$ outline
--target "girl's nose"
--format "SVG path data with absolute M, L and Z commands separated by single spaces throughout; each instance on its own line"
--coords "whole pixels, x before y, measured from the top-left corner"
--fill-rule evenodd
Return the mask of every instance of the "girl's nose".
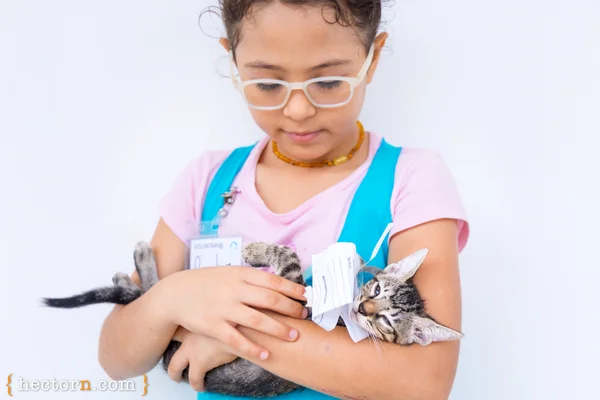
M 316 112 L 316 109 L 306 96 L 302 90 L 293 90 L 289 98 L 287 103 L 284 107 L 283 112 L 285 116 L 292 119 L 296 121 L 301 121 L 307 118 L 314 116 Z

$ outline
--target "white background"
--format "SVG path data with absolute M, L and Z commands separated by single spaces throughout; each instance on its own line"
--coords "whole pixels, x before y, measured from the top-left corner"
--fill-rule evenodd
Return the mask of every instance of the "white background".
M 470 217 L 472 236 L 461 258 L 465 337 L 452 399 L 537 399 L 592 398 L 600 393 L 599 345 L 600 265 L 598 258 L 600 94 L 600 5 L 597 0 L 505 0 L 500 2 L 467 0 L 399 0 L 384 12 L 390 39 L 361 118 L 365 125 L 397 145 L 429 147 L 441 151 L 454 174 Z M 37 303 L 40 296 L 61 296 L 109 282 L 115 271 L 132 271 L 132 247 L 137 240 L 149 239 L 158 217 L 157 204 L 185 164 L 203 150 L 244 145 L 260 137 L 241 98 L 217 71 L 224 54 L 207 19 L 200 30 L 197 18 L 210 1 L 81 1 L 1 0 L 0 5 L 0 201 L 1 329 L 0 382 L 10 373 L 29 379 L 90 379 L 93 383 L 107 378 L 97 361 L 97 341 L 102 321 L 112 306 L 102 305 L 71 311 L 44 309 Z M 152 398 L 195 398 L 190 389 L 170 381 L 157 367 L 150 375 Z M 94 395 L 113 399 L 138 398 L 140 392 Z M 65 393 L 36 394 L 42 398 L 64 398 Z

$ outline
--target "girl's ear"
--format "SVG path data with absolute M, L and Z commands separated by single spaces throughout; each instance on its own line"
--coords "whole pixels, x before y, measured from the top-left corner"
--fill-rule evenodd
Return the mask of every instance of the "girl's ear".
M 221 37 L 219 40 L 219 42 L 226 51 L 229 52 L 230 48 L 229 44 L 229 40 L 227 38 Z
M 381 51 L 387 39 L 388 35 L 386 32 L 381 32 L 375 39 L 374 43 L 375 45 L 372 63 L 371 64 L 367 72 L 366 80 L 369 84 L 372 80 L 380 57 Z

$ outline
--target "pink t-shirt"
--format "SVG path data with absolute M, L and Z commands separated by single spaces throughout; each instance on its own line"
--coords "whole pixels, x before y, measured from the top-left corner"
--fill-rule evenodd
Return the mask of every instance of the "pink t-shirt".
M 353 196 L 368 168 L 381 142 L 381 136 L 370 132 L 368 159 L 348 177 L 318 194 L 290 212 L 277 214 L 268 209 L 256 191 L 255 174 L 258 158 L 269 140 L 267 136 L 256 144 L 234 183 L 239 190 L 234 203 L 229 209 L 229 214 L 222 220 L 219 233 L 222 237 L 241 236 L 244 243 L 259 241 L 288 245 L 297 251 L 304 269 L 310 265 L 313 254 L 320 252 L 336 241 L 340 234 Z M 466 244 L 469 232 L 466 214 L 452 175 L 440 155 L 436 151 L 414 148 L 403 148 L 396 167 L 396 179 L 390 204 L 393 220 L 393 227 L 388 238 L 398 232 L 432 220 L 447 218 L 457 219 L 459 227 L 457 240 L 460 252 Z M 199 219 L 202 214 L 203 200 L 212 179 L 223 160 L 229 155 L 230 151 L 210 151 L 202 154 L 189 163 L 161 202 L 160 213 L 165 222 L 181 240 L 189 246 L 189 241 L 198 235 Z

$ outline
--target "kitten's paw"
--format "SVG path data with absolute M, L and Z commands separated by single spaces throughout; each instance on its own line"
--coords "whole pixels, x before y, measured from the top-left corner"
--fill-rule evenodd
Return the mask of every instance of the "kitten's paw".
M 154 258 L 153 254 L 152 249 L 148 243 L 141 241 L 136 244 L 134 252 L 134 259 L 137 267 L 141 267 L 153 262 Z
M 121 272 L 117 272 L 113 277 L 112 280 L 114 284 L 118 286 L 129 287 L 137 287 L 133 282 L 130 277 L 126 274 Z

